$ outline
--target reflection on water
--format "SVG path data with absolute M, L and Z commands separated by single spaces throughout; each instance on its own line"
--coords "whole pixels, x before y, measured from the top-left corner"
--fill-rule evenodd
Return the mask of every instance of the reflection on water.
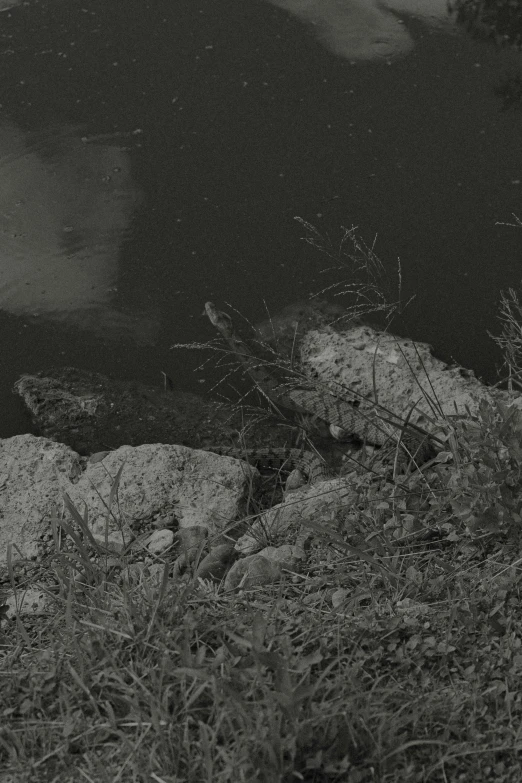
M 378 232 L 378 251 L 392 270 L 396 256 L 401 256 L 404 302 L 417 295 L 397 328 L 404 334 L 435 343 L 436 351 L 493 378 L 497 358 L 485 330 L 498 331 L 495 315 L 499 288 L 519 284 L 519 233 L 494 225 L 518 211 L 522 167 L 519 123 L 514 112 L 499 113 L 501 100 L 493 93 L 507 67 L 514 77 L 509 86 L 515 98 L 521 57 L 469 40 L 446 16 L 445 0 L 175 0 L 108 2 L 104 0 L 25 0 L 1 16 L 2 116 L 13 124 L 0 130 L 0 307 L 3 371 L 0 375 L 0 424 L 6 432 L 7 411 L 14 412 L 10 387 L 21 373 L 67 364 L 151 383 L 161 382 L 163 369 L 180 388 L 200 389 L 201 374 L 192 373 L 201 355 L 167 351 L 171 343 L 212 340 L 212 332 L 200 315 L 204 301 L 231 302 L 255 322 L 261 316 L 263 299 L 272 313 L 287 303 L 327 289 L 323 269 L 331 262 L 298 239 L 303 231 L 291 218 L 298 214 L 336 242 L 342 226 L 356 225 L 367 242 Z M 157 312 L 162 327 L 151 350 L 138 350 L 130 339 L 116 346 L 103 337 L 133 333 L 128 316 L 142 306 Z M 38 137 L 17 129 L 46 130 L 58 122 L 67 130 Z M 144 129 L 134 141 L 113 135 L 115 130 Z M 386 67 L 382 52 L 399 55 Z M 67 328 L 69 323 L 81 323 L 85 330 Z M 139 209 L 136 182 L 144 195 Z M 41 313 L 29 324 L 29 312 Z
M 118 272 L 118 255 L 121 244 L 128 232 L 131 218 L 141 196 L 132 179 L 128 154 L 118 145 L 91 143 L 71 128 L 29 135 L 10 125 L 4 125 L 0 130 L 0 308 L 13 314 L 51 318 L 116 337 L 130 333 L 140 344 L 152 340 L 154 324 L 150 318 L 132 318 L 110 307 Z
M 289 11 L 314 27 L 318 37 L 332 53 L 345 58 L 367 60 L 377 58 L 392 58 L 407 53 L 413 46 L 413 41 L 407 29 L 396 14 L 402 13 L 414 16 L 431 25 L 440 25 L 448 22 L 447 0 L 386 0 L 382 3 L 377 0 L 267 0 L 272 4 Z

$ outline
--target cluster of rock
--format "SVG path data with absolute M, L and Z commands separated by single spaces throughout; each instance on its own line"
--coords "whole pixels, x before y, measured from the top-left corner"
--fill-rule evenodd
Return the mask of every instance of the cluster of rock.
M 243 589 L 280 579 L 285 571 L 298 571 L 305 562 L 311 522 L 331 521 L 339 510 L 357 501 L 347 476 L 296 489 L 281 503 L 244 527 L 245 508 L 255 471 L 242 461 L 205 451 L 204 446 L 218 443 L 230 434 L 233 411 L 193 396 L 175 396 L 136 385 L 121 387 L 105 378 L 70 369 L 22 377 L 15 386 L 33 416 L 39 434 L 23 434 L 0 441 L 0 587 L 10 612 L 51 612 L 52 594 L 43 584 L 12 591 L 8 584 L 7 562 L 37 563 L 51 556 L 56 547 L 55 530 L 63 522 L 62 531 L 83 521 L 93 548 L 93 559 L 121 578 L 134 581 L 163 578 L 167 562 L 168 578 L 183 578 L 184 573 L 220 582 L 225 590 Z M 520 398 L 483 386 L 470 372 L 447 366 L 432 356 L 429 346 L 393 337 L 358 325 L 341 334 L 327 327 L 305 333 L 301 348 L 303 369 L 336 392 L 341 387 L 370 399 L 375 388 L 379 389 L 379 403 L 401 416 L 411 415 L 412 400 L 416 400 L 413 419 L 436 431 L 439 424 L 433 410 L 449 415 L 475 413 L 482 399 L 520 405 Z M 265 423 L 257 433 L 258 441 L 281 431 Z M 79 565 L 75 566 L 78 583 L 88 577 Z

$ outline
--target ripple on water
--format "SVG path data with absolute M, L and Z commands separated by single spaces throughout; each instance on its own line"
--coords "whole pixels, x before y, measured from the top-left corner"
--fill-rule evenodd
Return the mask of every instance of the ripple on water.
M 89 140 L 76 128 L 55 128 L 39 134 L 28 134 L 13 125 L 3 124 L 0 130 L 0 309 L 26 317 L 36 316 L 73 324 L 89 330 L 119 337 L 127 334 L 143 345 L 153 340 L 155 321 L 151 315 L 131 316 L 119 311 L 112 305 L 118 277 L 119 252 L 123 241 L 129 236 L 131 218 L 141 199 L 141 192 L 132 179 L 129 153 L 113 139 Z

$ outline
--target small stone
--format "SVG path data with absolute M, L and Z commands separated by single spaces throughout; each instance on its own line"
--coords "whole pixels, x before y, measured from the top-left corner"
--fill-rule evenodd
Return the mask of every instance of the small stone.
M 295 545 L 286 544 L 278 547 L 269 546 L 261 550 L 258 555 L 264 557 L 273 563 L 278 563 L 281 568 L 290 569 L 294 568 L 298 562 L 305 559 L 305 552 L 303 548 Z
M 146 545 L 149 552 L 158 555 L 162 554 L 172 546 L 174 539 L 174 535 L 173 531 L 165 528 L 153 532 Z
M 37 588 L 18 589 L 15 593 L 9 594 L 4 601 L 8 608 L 6 615 L 9 619 L 17 615 L 45 615 L 51 613 L 50 606 L 51 600 L 48 594 L 44 591 Z
M 350 435 L 347 431 L 336 425 L 330 423 L 329 430 L 331 435 L 335 440 L 342 441 L 346 441 L 352 439 Z
M 234 563 L 227 575 L 224 586 L 226 590 L 231 590 L 239 587 L 245 589 L 274 582 L 281 576 L 281 567 L 279 563 L 272 562 L 265 557 L 256 554 L 244 558 Z
M 91 532 L 96 542 L 102 547 L 120 553 L 132 538 L 132 533 L 129 528 L 124 530 L 114 529 L 107 529 L 106 521 L 102 519 L 94 521 L 90 526 Z

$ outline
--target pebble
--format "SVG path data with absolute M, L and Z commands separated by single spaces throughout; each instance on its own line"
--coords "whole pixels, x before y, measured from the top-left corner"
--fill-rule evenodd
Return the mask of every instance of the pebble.
M 169 529 L 163 528 L 152 533 L 146 544 L 148 550 L 153 554 L 159 555 L 165 552 L 173 544 L 174 538 L 174 532 Z

